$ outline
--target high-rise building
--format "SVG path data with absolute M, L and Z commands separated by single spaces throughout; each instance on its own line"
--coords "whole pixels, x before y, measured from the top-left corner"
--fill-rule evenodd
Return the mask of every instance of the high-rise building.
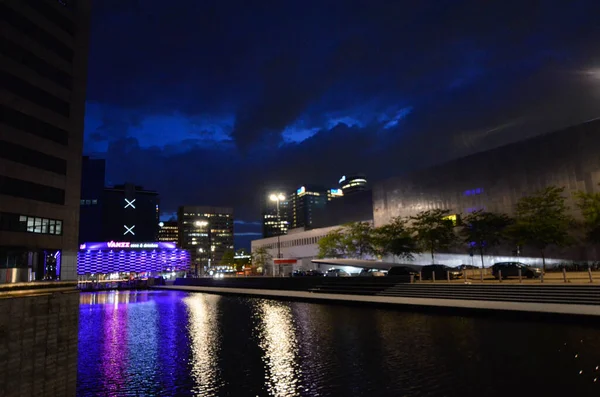
M 103 159 L 93 159 L 84 155 L 82 163 L 81 197 L 80 206 L 79 243 L 100 241 L 104 238 L 103 231 L 103 203 L 105 184 L 105 177 L 106 161 Z
M 272 193 L 265 195 L 263 201 L 263 207 L 262 218 L 263 234 L 264 238 L 287 234 L 289 226 L 290 202 L 289 197 L 281 193 Z
M 0 2 L 1 31 L 0 36 L 0 266 L 0 282 L 26 281 L 30 279 L 76 279 L 82 151 L 86 88 L 90 9 L 90 0 L 67 1 L 49 0 L 5 0 Z
M 313 213 L 320 209 L 324 208 L 328 200 L 328 192 L 325 188 L 317 186 L 304 185 L 289 195 L 289 200 L 291 204 L 290 211 L 290 228 L 298 228 L 303 227 L 307 229 L 311 229 L 313 222 Z
M 146 190 L 142 187 L 129 183 L 105 188 L 103 198 L 103 237 L 102 241 L 156 242 L 158 236 L 160 211 L 158 192 Z
M 159 222 L 158 239 L 159 242 L 171 242 L 179 244 L 178 221 L 168 221 L 166 222 Z
M 234 219 L 233 208 L 223 207 L 201 206 L 181 206 L 178 210 L 179 242 L 181 248 L 189 250 L 192 256 L 192 262 L 197 275 L 210 267 L 220 264 L 222 258 L 225 251 L 234 249 Z
M 353 174 L 351 175 L 343 176 L 339 181 L 339 185 L 342 190 L 344 195 L 348 195 L 364 191 L 368 189 L 366 176 L 363 174 Z

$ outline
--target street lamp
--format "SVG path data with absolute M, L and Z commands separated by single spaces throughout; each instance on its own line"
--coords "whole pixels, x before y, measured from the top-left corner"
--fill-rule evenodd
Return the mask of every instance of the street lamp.
M 278 251 L 277 258 L 281 258 L 280 241 L 280 237 L 282 229 L 281 224 L 280 215 L 280 211 L 279 207 L 281 201 L 285 200 L 285 196 L 281 193 L 277 194 L 271 194 L 270 196 L 270 200 L 276 202 L 277 219 L 278 229 L 279 229 L 277 235 L 277 249 Z

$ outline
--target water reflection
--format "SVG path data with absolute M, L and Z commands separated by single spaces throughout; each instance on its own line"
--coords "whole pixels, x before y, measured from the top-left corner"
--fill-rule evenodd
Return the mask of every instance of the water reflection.
M 300 368 L 298 362 L 298 350 L 293 317 L 289 306 L 283 303 L 272 301 L 260 301 L 257 307 L 259 343 L 264 352 L 264 358 L 266 385 L 268 393 L 272 396 L 295 396 L 299 394 L 300 378 Z
M 125 330 L 127 326 L 127 312 L 124 310 L 118 310 L 116 306 L 112 305 L 107 305 L 103 307 L 105 312 L 102 332 L 104 336 L 105 343 L 102 344 L 103 348 L 101 352 L 101 369 L 104 389 L 113 394 L 125 387 L 126 379 L 126 370 L 128 363 L 127 351 L 124 347 L 125 344 L 123 338 L 128 336 Z
M 191 345 L 192 358 L 191 359 L 191 375 L 194 380 L 195 385 L 192 390 L 193 394 L 199 396 L 215 396 L 222 385 L 218 363 L 218 356 L 220 349 L 220 337 L 217 324 L 218 312 L 218 303 L 221 297 L 217 295 L 194 294 L 187 297 L 183 300 L 188 309 L 189 315 L 189 322 L 188 329 Z

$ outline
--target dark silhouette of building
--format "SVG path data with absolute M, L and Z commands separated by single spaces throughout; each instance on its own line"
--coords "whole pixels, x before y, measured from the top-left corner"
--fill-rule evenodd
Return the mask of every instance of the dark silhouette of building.
M 324 209 L 328 199 L 328 190 L 320 186 L 310 185 L 304 185 L 289 195 L 290 206 L 289 213 L 290 228 L 298 228 L 302 227 L 309 229 L 313 227 L 314 213 Z
M 315 210 L 312 228 L 321 228 L 346 224 L 352 222 L 360 222 L 373 219 L 373 202 L 371 189 L 357 192 L 328 201 L 325 207 Z
M 105 177 L 106 161 L 103 159 L 93 159 L 88 156 L 84 156 L 82 163 L 82 176 L 81 189 L 80 212 L 79 237 L 79 243 L 100 241 L 104 238 L 103 231 L 103 207 L 105 184 Z
M 223 207 L 201 206 L 181 206 L 178 210 L 179 242 L 180 247 L 187 250 L 191 253 L 193 266 L 195 270 L 196 274 L 200 274 L 212 266 L 219 265 L 225 251 L 234 249 L 234 217 L 233 208 Z
M 263 208 L 262 215 L 263 237 L 273 237 L 279 235 L 286 235 L 289 228 L 290 202 L 289 195 L 285 195 L 280 193 L 269 193 L 264 195 L 263 199 L 262 208 Z M 278 199 L 280 195 L 284 198 L 278 202 L 270 197 L 274 195 Z
M 355 193 L 360 192 L 367 190 L 368 183 L 365 174 L 351 174 L 343 176 L 339 181 L 339 185 L 343 192 L 344 196 L 347 196 Z
M 2 57 L 0 72 L 0 173 L 0 282 L 27 281 L 32 278 L 69 280 L 76 279 L 78 240 L 82 149 L 86 90 L 90 11 L 90 0 L 79 0 L 68 8 L 57 1 L 2 0 L 0 4 L 0 18 L 2 22 L 0 37 L 0 50 Z
M 156 191 L 145 190 L 143 187 L 128 183 L 127 184 L 104 188 L 103 204 L 103 241 L 153 242 L 157 240 L 159 227 L 159 197 Z
M 165 222 L 159 222 L 158 239 L 159 242 L 173 242 L 179 245 L 179 234 L 178 230 L 179 230 L 177 221 L 169 221 Z

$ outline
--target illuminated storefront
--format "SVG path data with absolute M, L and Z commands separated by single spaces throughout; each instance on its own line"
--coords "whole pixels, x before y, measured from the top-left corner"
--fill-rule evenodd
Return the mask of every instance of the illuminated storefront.
M 169 272 L 189 272 L 191 262 L 190 253 L 186 250 L 177 248 L 175 243 L 165 242 L 111 242 L 94 242 L 81 244 L 78 256 L 77 271 L 79 275 L 124 273 L 149 274 L 155 274 Z

